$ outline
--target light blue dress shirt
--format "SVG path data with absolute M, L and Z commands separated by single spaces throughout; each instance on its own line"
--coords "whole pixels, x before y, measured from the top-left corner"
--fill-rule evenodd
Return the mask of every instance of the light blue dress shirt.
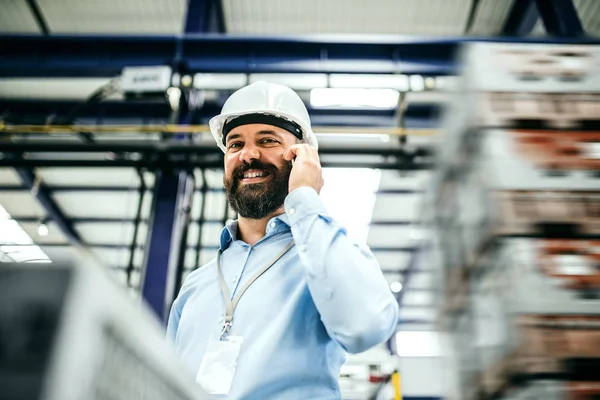
M 329 217 L 317 192 L 309 187 L 301 187 L 288 195 L 284 205 L 285 213 L 273 218 L 268 222 L 265 236 L 253 246 L 237 239 L 237 222 L 230 224 L 221 232 L 220 245 L 223 251 L 221 263 L 225 280 L 233 297 L 242 285 L 294 239 L 296 245 L 248 288 L 234 312 L 230 334 L 242 336 L 244 340 L 229 395 L 223 398 L 241 400 L 278 400 L 341 399 L 338 381 L 340 369 L 345 360 L 345 354 L 362 352 L 388 339 L 397 330 L 398 306 L 375 258 L 367 247 L 353 244 L 342 227 Z M 191 273 L 186 279 L 170 312 L 167 333 L 185 367 L 195 376 L 198 370 L 210 337 L 218 337 L 222 329 L 225 304 L 219 284 L 216 259 Z

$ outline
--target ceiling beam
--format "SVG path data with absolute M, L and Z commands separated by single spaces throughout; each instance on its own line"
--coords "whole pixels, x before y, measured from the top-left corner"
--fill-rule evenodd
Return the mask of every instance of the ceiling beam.
M 528 36 L 532 31 L 539 18 L 539 13 L 534 0 L 515 0 L 500 32 L 500 36 L 516 36 L 521 37 Z
M 471 5 L 468 16 L 466 24 L 464 31 L 465 35 L 468 35 L 472 28 L 474 24 L 474 23 L 480 3 L 480 0 L 471 0 Z
M 37 0 L 27 0 L 26 2 L 32 14 L 32 15 L 36 22 L 41 33 L 45 35 L 50 35 L 50 30 L 48 24 L 38 3 Z
M 168 121 L 171 110 L 167 102 L 151 101 L 120 101 L 108 100 L 102 102 L 90 104 L 84 108 L 78 116 L 80 121 L 101 121 L 105 124 L 115 123 L 120 120 L 149 121 Z M 394 109 L 369 109 L 315 108 L 307 101 L 305 105 L 310 115 L 313 126 L 387 127 L 395 126 Z M 65 115 L 82 101 L 64 101 L 25 99 L 0 99 L 0 111 L 6 124 L 31 123 L 32 119 L 40 124 L 45 124 L 49 115 Z M 438 122 L 442 109 L 442 105 L 438 103 L 426 103 L 414 104 L 408 103 L 405 113 L 406 128 L 428 128 L 438 126 Z M 201 108 L 193 111 L 193 124 L 200 124 L 207 123 L 210 118 L 220 113 L 223 104 L 219 101 L 211 101 L 207 100 Z
M 455 73 L 454 55 L 461 39 L 441 39 L 394 37 L 348 39 L 340 37 L 260 37 L 212 35 L 146 36 L 2 35 L 0 39 L 0 76 L 9 77 L 113 77 L 121 74 L 123 68 L 127 66 L 174 65 L 180 73 L 212 72 L 251 73 L 333 73 L 419 74 L 428 76 L 451 75 Z
M 536 0 L 538 9 L 548 35 L 563 38 L 577 38 L 585 36 L 584 30 L 576 8 L 572 0 Z

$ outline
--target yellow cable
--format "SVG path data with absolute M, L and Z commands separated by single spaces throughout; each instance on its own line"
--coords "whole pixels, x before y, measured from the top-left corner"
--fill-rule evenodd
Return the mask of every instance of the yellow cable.
M 399 372 L 395 371 L 392 375 L 392 382 L 394 389 L 394 399 L 397 400 L 402 400 L 401 385 L 401 381 Z
M 209 126 L 205 125 L 93 125 L 22 125 L 0 124 L 0 132 L 13 133 L 75 133 L 79 132 L 102 133 L 112 133 L 116 134 L 125 133 L 148 133 L 157 132 L 173 134 L 182 133 L 206 133 L 210 132 Z M 408 135 L 429 136 L 438 134 L 438 130 L 431 130 L 409 129 L 389 127 L 352 127 L 314 126 L 313 131 L 318 134 L 386 134 L 395 136 Z

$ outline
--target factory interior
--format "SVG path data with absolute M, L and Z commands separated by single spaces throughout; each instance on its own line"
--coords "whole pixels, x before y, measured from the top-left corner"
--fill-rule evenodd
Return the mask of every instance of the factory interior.
M 591 400 L 600 398 L 600 0 L 139 0 L 0 0 L 0 400 L 153 399 L 214 399 L 179 360 L 166 335 L 170 311 L 184 284 L 220 255 L 223 228 L 238 220 L 224 187 L 224 156 L 208 124 L 235 91 L 259 81 L 287 85 L 304 103 L 317 139 L 324 184 L 319 196 L 330 217 L 346 229 L 348 238 L 371 251 L 399 308 L 394 334 L 365 351 L 348 353 L 336 379 L 338 393 L 326 400 Z M 231 396 L 237 400 L 276 399 L 309 400 L 303 397 Z

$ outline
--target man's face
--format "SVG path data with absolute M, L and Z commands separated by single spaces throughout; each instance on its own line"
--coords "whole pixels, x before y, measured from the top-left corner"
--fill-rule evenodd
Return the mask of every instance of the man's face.
M 250 124 L 235 128 L 227 135 L 226 142 L 224 185 L 226 190 L 228 200 L 233 210 L 243 217 L 254 219 L 261 219 L 267 217 L 282 206 L 288 193 L 288 184 L 292 166 L 290 162 L 284 160 L 283 155 L 288 148 L 297 142 L 297 138 L 289 132 L 283 129 L 269 125 L 261 124 Z

